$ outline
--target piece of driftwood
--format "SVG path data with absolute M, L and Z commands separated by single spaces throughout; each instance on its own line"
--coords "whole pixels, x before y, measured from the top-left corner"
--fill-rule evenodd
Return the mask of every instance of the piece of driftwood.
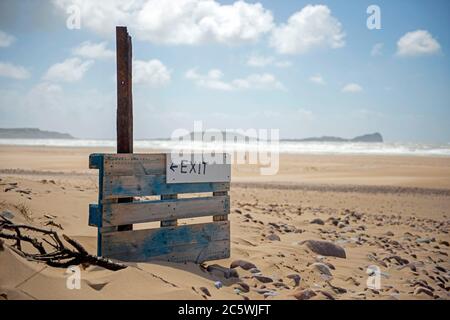
M 29 260 L 43 262 L 50 266 L 64 268 L 74 265 L 96 265 L 114 271 L 126 268 L 126 265 L 114 262 L 112 260 L 92 255 L 87 252 L 80 243 L 64 234 L 63 238 L 72 248 L 64 244 L 57 232 L 50 230 L 40 228 L 25 224 L 16 224 L 5 217 L 0 216 L 0 239 L 13 240 L 14 244 L 9 247 L 18 254 Z M 37 252 L 27 252 L 22 245 L 22 241 L 31 244 Z M 39 234 L 40 238 L 34 238 L 26 234 L 26 231 Z M 44 247 L 44 242 L 53 248 L 50 252 Z M 4 245 L 3 240 L 1 243 Z

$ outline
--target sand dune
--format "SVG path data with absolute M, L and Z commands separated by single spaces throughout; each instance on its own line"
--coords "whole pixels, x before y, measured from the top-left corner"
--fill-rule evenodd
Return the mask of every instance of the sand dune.
M 231 259 L 209 261 L 203 265 L 166 263 L 132 263 L 125 269 L 115 272 L 92 266 L 81 270 L 81 290 L 67 290 L 65 270 L 27 261 L 9 249 L 10 241 L 0 253 L 0 295 L 8 299 L 438 299 L 449 299 L 449 290 L 450 162 L 449 158 L 342 156 L 302 156 L 282 155 L 279 175 L 272 177 L 260 177 L 253 166 L 233 166 L 231 197 Z M 91 254 L 96 252 L 96 230 L 87 225 L 88 204 L 97 202 L 97 171 L 87 169 L 88 153 L 111 151 L 106 149 L 15 147 L 1 146 L 0 151 L 0 212 L 7 211 L 14 215 L 13 220 L 53 229 L 77 239 Z M 381 287 L 373 290 L 367 287 L 369 265 L 379 266 Z M 324 250 L 324 244 L 308 240 L 326 241 L 331 247 Z M 182 223 L 197 223 L 192 219 Z

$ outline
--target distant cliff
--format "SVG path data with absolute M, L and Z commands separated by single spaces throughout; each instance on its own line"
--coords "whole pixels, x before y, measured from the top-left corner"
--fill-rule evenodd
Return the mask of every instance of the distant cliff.
M 74 139 L 74 137 L 69 134 L 49 131 L 45 131 L 35 128 L 13 128 L 9 129 L 5 128 L 0 128 L 0 139 Z
M 375 133 L 371 134 L 367 134 L 359 136 L 356 137 L 352 139 L 348 139 L 337 137 L 330 136 L 314 137 L 302 139 L 292 139 L 292 141 L 311 142 L 356 142 L 377 143 L 381 143 L 383 142 L 383 138 L 381 134 L 379 133 Z

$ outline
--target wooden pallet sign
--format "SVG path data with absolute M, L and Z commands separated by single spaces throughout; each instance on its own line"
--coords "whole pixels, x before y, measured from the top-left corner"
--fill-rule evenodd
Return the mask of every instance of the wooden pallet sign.
M 90 154 L 89 168 L 99 170 L 99 189 L 98 204 L 91 204 L 89 210 L 89 225 L 98 227 L 98 255 L 123 261 L 144 261 L 159 260 L 177 262 L 200 262 L 230 257 L 230 225 L 227 217 L 230 212 L 230 199 L 229 195 L 231 168 L 230 164 L 213 164 L 203 160 L 198 162 L 192 161 L 174 162 L 170 154 Z M 118 226 L 152 222 L 161 221 L 161 228 L 122 231 L 118 231 Z M 202 217 L 213 216 L 212 221 L 207 223 L 178 225 L 178 219 Z M 177 194 L 192 194 L 195 193 L 210 193 L 206 196 L 184 197 L 179 199 Z M 137 199 L 148 196 L 160 196 L 159 200 L 147 200 Z M 121 198 L 133 198 L 132 202 L 120 202 Z

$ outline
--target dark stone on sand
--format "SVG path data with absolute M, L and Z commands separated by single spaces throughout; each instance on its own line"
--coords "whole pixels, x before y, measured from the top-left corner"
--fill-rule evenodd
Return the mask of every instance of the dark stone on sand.
M 314 219 L 309 223 L 312 224 L 324 225 L 324 221 L 322 219 L 318 218 Z
M 238 289 L 245 293 L 247 293 L 251 290 L 250 289 L 249 285 L 243 282 L 238 282 L 236 285 L 240 286 L 239 287 Z
M 301 300 L 308 300 L 313 297 L 317 295 L 313 290 L 309 289 L 304 289 L 306 290 L 299 290 L 295 292 L 294 293 L 293 295 L 296 299 Z
M 273 282 L 273 279 L 269 277 L 257 275 L 252 276 L 259 281 L 263 283 L 269 283 Z
M 240 267 L 243 269 L 248 271 L 249 270 L 254 268 L 258 268 L 253 263 L 243 260 L 236 260 L 231 263 L 230 268 L 233 269 L 239 267 Z
M 433 297 L 433 292 L 430 290 L 424 287 L 418 286 L 420 287 L 417 287 L 414 291 L 414 295 L 418 295 L 422 293 L 424 293 L 429 296 Z
M 318 254 L 325 256 L 330 256 L 342 258 L 346 258 L 346 253 L 344 249 L 342 247 L 331 242 L 318 240 L 306 240 L 299 243 L 301 244 L 305 244 L 309 249 Z
M 211 295 L 209 291 L 206 287 L 200 287 L 199 289 L 206 295 L 210 297 L 211 297 Z
M 279 236 L 275 234 L 271 234 L 267 236 L 266 239 L 270 241 L 279 241 L 281 240 Z
M 330 269 L 326 264 L 322 263 L 315 263 L 311 264 L 310 268 L 317 271 L 322 275 L 329 276 L 327 277 L 332 277 L 332 274 Z
M 239 278 L 239 276 L 238 272 L 234 269 L 227 268 L 219 265 L 218 264 L 208 265 L 207 270 L 208 272 L 221 276 L 227 279 L 230 278 Z
M 286 277 L 293 280 L 295 285 L 294 286 L 296 287 L 300 285 L 301 277 L 299 274 L 291 274 Z

